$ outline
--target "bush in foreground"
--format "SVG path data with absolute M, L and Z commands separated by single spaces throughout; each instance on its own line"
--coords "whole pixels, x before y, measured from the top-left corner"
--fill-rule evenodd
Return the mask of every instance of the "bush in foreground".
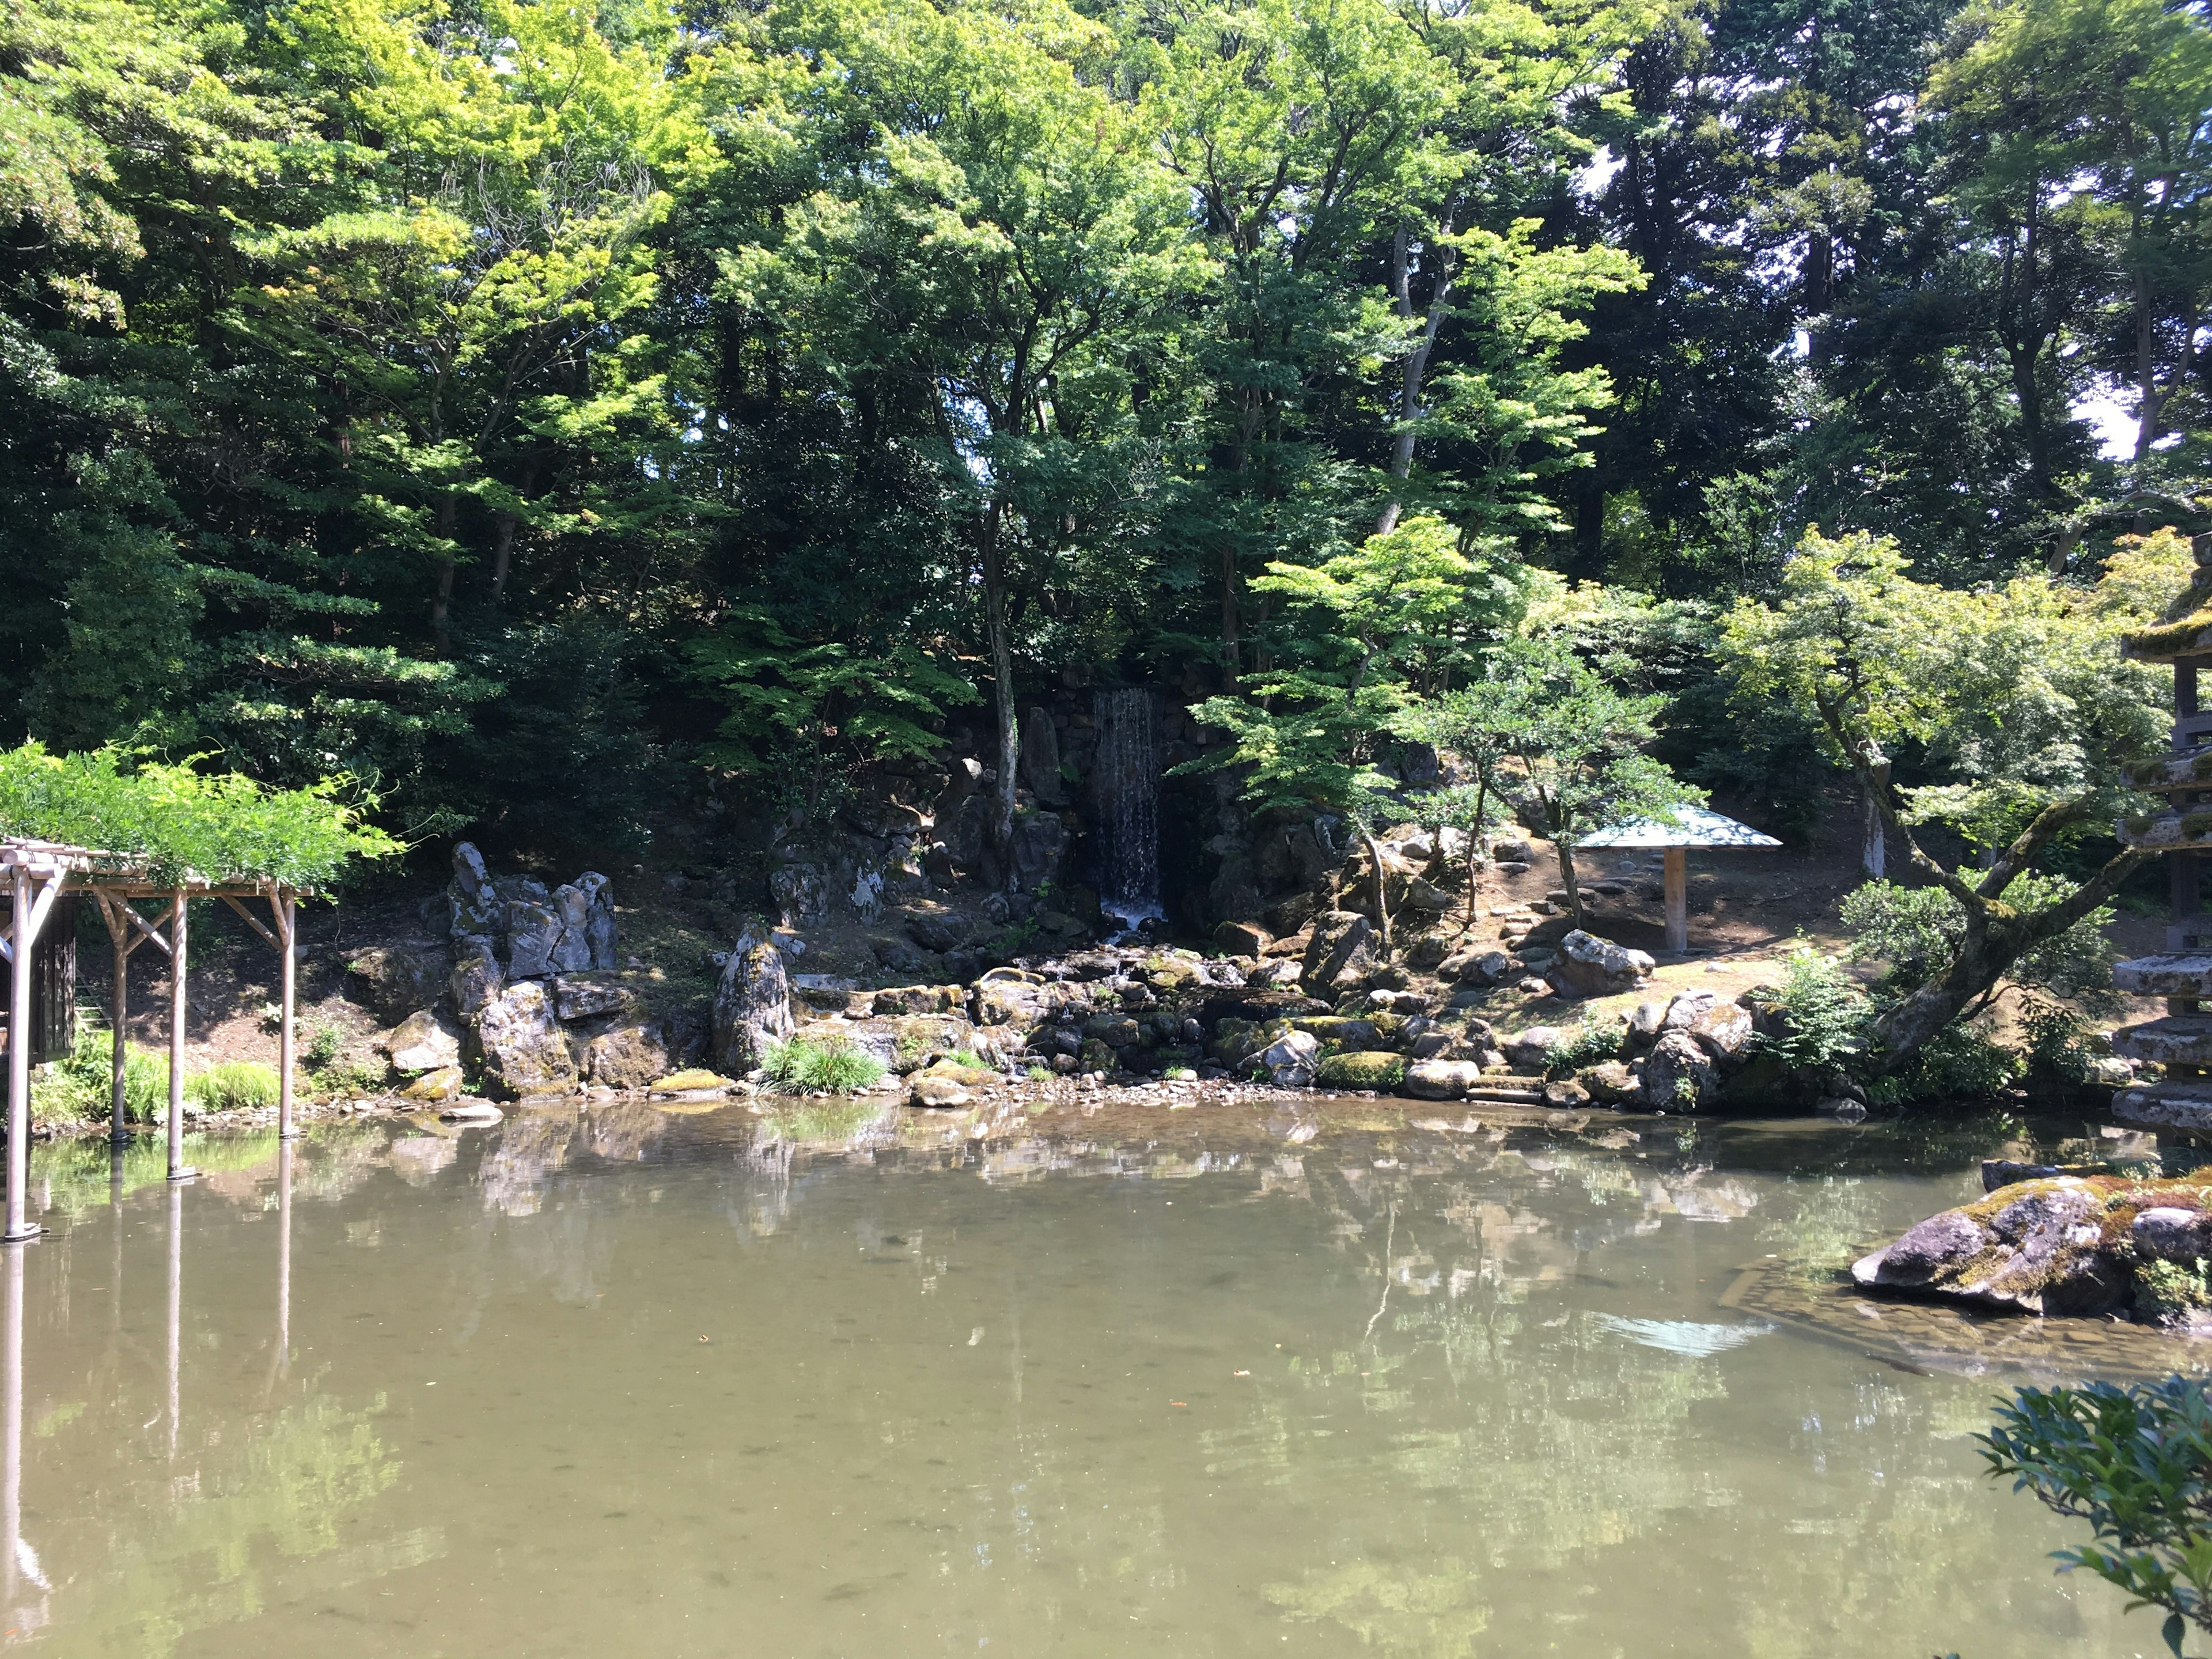
M 857 1093 L 872 1086 L 884 1076 L 884 1066 L 869 1053 L 847 1040 L 795 1038 L 770 1050 L 763 1066 L 771 1085 L 787 1092 Z

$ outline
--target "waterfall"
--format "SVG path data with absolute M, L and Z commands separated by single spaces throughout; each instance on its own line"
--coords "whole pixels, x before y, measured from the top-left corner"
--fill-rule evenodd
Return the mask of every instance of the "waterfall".
M 1126 935 L 1147 921 L 1164 919 L 1160 900 L 1158 850 L 1158 764 L 1154 703 L 1150 690 L 1133 688 L 1097 694 L 1097 714 L 1101 732 L 1099 756 L 1101 805 L 1108 831 L 1102 909 L 1122 922 Z

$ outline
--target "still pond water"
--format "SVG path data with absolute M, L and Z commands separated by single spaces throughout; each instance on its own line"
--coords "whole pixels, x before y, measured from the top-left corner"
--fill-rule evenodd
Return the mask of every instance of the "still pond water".
M 2051 1574 L 2063 1525 L 1983 1475 L 1970 1437 L 2008 1380 L 2135 1370 L 2193 1354 L 2139 1335 L 2063 1334 L 1855 1304 L 1825 1280 L 1856 1249 L 1970 1193 L 1995 1133 L 1598 1118 L 1577 1125 L 1408 1121 L 1386 1103 L 1339 1101 L 1039 1119 L 972 1139 L 969 1125 L 611 1105 L 459 1133 L 383 1122 L 322 1126 L 282 1158 L 270 1139 L 202 1142 L 198 1182 L 173 1190 L 136 1154 L 112 1175 L 104 1146 L 41 1152 L 47 1236 L 0 1270 L 20 1335 L 20 1478 L 4 1639 L 53 1655 L 504 1656 L 2111 1656 L 2151 1652 L 2157 1625 L 2102 1584 Z

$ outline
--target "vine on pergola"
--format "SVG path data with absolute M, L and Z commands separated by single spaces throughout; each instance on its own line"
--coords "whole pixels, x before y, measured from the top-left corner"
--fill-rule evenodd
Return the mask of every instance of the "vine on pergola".
M 131 860 L 148 885 L 250 882 L 306 892 L 325 887 L 355 858 L 382 859 L 401 849 L 399 842 L 367 821 L 362 804 L 346 799 L 348 780 L 329 778 L 303 788 L 275 789 L 239 775 L 201 772 L 191 766 L 147 759 L 112 745 L 81 753 L 57 756 L 34 740 L 0 753 L 0 835 L 61 843 Z

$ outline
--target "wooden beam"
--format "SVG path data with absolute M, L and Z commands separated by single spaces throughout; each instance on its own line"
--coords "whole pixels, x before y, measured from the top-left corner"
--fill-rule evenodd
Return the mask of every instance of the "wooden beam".
M 269 945 L 280 950 L 283 948 L 277 935 L 249 912 L 238 896 L 228 893 L 218 895 L 234 911 Z M 272 896 L 270 902 L 273 908 L 277 902 Z

